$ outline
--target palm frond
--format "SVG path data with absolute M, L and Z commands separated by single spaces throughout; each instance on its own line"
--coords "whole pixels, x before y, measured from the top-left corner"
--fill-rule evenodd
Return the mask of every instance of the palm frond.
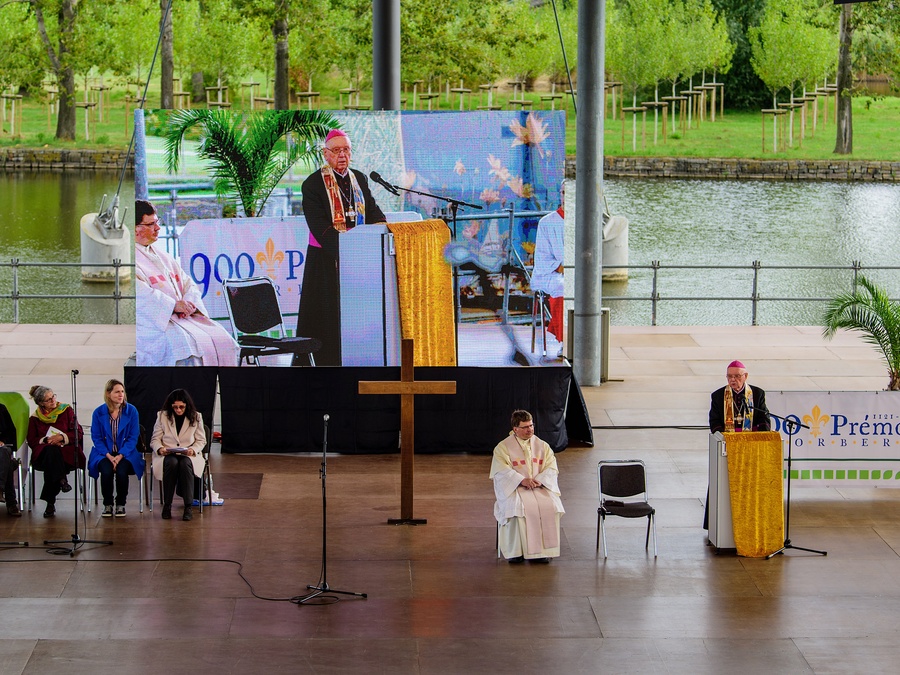
M 886 292 L 864 276 L 859 276 L 858 281 L 858 288 L 851 293 L 841 294 L 829 302 L 823 317 L 823 336 L 828 339 L 832 338 L 839 329 L 851 330 L 861 332 L 863 341 L 877 348 L 882 354 L 891 376 L 892 389 L 900 376 L 900 304 L 891 301 Z
M 272 111 L 260 114 L 250 114 L 246 118 L 227 111 L 201 110 L 179 111 L 171 116 L 165 131 L 166 165 L 170 173 L 177 170 L 183 137 L 193 126 L 201 126 L 201 140 L 197 155 L 210 162 L 217 194 L 240 201 L 246 215 L 253 216 L 261 211 L 265 203 L 282 178 L 299 159 L 315 157 L 314 145 L 324 139 L 328 132 L 339 125 L 330 113 L 322 111 Z M 289 133 L 296 141 L 287 151 L 282 147 Z

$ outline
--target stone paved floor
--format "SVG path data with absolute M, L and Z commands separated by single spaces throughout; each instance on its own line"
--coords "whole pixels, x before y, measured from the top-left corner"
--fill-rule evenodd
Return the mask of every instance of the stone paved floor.
M 809 488 L 794 491 L 791 536 L 797 544 L 828 550 L 827 558 L 794 552 L 768 561 L 713 554 L 700 528 L 706 484 L 706 431 L 646 428 L 664 425 L 703 426 L 711 390 L 724 383 L 724 364 L 736 357 L 748 364 L 752 382 L 768 390 L 873 390 L 886 386 L 884 369 L 873 350 L 851 334 L 823 343 L 816 328 L 761 327 L 613 328 L 610 383 L 583 391 L 595 430 L 594 448 L 569 448 L 559 456 L 565 513 L 561 557 L 548 566 L 511 566 L 496 557 L 487 456 L 426 455 L 417 459 L 416 514 L 429 522 L 416 528 L 385 525 L 399 509 L 399 459 L 395 456 L 335 456 L 328 464 L 328 583 L 334 588 L 368 593 L 367 599 L 348 598 L 327 607 L 300 607 L 285 601 L 319 579 L 322 538 L 319 456 L 221 455 L 214 445 L 213 472 L 263 475 L 257 499 L 228 498 L 188 523 L 160 520 L 158 507 L 138 514 L 136 484 L 124 519 L 103 520 L 96 509 L 79 526 L 83 538 L 115 540 L 111 547 L 86 546 L 73 557 L 48 555 L 40 544 L 45 539 L 68 539 L 73 531 L 74 501 L 61 501 L 56 520 L 41 519 L 42 504 L 19 520 L 0 515 L 0 541 L 29 540 L 31 548 L 0 551 L 0 673 L 442 673 L 861 673 L 895 673 L 900 650 L 900 492 L 891 489 Z M 67 401 L 71 369 L 79 369 L 79 406 L 87 411 L 99 404 L 105 379 L 122 376 L 122 365 L 134 348 L 133 326 L 0 326 L 0 390 L 25 391 L 34 382 L 50 385 Z M 597 460 L 637 456 L 648 462 L 651 499 L 658 510 L 659 558 L 644 553 L 642 523 L 610 523 L 610 556 L 605 562 L 595 550 Z M 239 576 L 236 563 L 257 593 L 281 602 L 254 598 Z

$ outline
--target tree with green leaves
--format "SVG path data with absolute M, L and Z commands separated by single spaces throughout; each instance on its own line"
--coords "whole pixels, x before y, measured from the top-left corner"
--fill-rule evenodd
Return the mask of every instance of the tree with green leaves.
M 78 55 L 79 45 L 75 34 L 78 15 L 78 0 L 0 0 L 0 11 L 15 3 L 26 3 L 32 12 L 37 28 L 37 32 L 46 60 L 46 66 L 52 73 L 57 83 L 59 105 L 55 138 L 62 140 L 75 140 L 76 107 L 75 88 L 75 62 Z M 55 18 L 55 22 L 46 20 L 48 16 Z
M 691 51 L 697 55 L 695 62 L 697 67 L 703 72 L 703 77 L 705 82 L 707 71 L 726 73 L 731 69 L 731 61 L 735 52 L 735 46 L 729 36 L 727 23 L 723 15 L 717 11 L 710 0 L 692 0 L 687 7 L 687 13 L 693 17 L 688 30 L 692 44 Z
M 290 80 L 299 90 L 302 86 L 311 91 L 314 82 L 327 73 L 335 64 L 335 59 L 331 50 L 322 47 L 331 43 L 336 37 L 331 17 L 329 0 L 303 0 L 299 8 L 297 0 L 292 3 L 296 18 L 292 19 L 292 29 L 289 35 L 290 65 Z
M 632 105 L 636 106 L 638 90 L 642 87 L 655 87 L 665 67 L 665 55 L 658 45 L 665 44 L 666 26 L 664 22 L 667 11 L 668 0 L 631 0 L 616 5 L 614 20 L 610 23 L 612 39 L 607 42 L 606 68 L 623 82 L 623 91 L 631 95 Z M 636 152 L 636 116 L 633 116 L 632 150 Z
M 752 54 L 748 34 L 749 28 L 759 25 L 767 0 L 712 0 L 713 5 L 724 16 L 728 26 L 729 36 L 735 50 L 730 62 L 732 67 L 721 79 L 728 92 L 728 99 L 731 105 L 741 108 L 757 108 L 765 104 L 768 97 L 766 85 L 762 82 L 752 66 L 751 59 Z
M 792 60 L 795 36 L 803 30 L 803 18 L 800 13 L 795 11 L 790 0 L 770 0 L 759 26 L 750 28 L 748 34 L 752 53 L 751 62 L 756 73 L 769 89 L 772 95 L 772 107 L 776 109 L 778 92 L 782 89 L 791 87 L 796 77 L 795 69 Z
M 135 27 L 147 22 L 147 18 L 155 16 L 158 12 L 159 0 L 131 0 L 127 3 L 106 6 L 103 19 L 104 27 L 101 37 L 101 46 L 104 56 L 102 63 L 117 76 L 146 80 L 147 74 L 158 38 L 157 29 L 136 31 Z
M 328 132 L 339 125 L 331 113 L 323 111 L 270 111 L 243 115 L 221 110 L 196 109 L 174 111 L 169 117 L 163 132 L 166 167 L 170 173 L 177 173 L 184 137 L 190 131 L 198 127 L 200 135 L 198 157 L 209 162 L 216 193 L 220 198 L 241 203 L 245 216 L 252 217 L 260 213 L 269 197 L 283 177 L 297 161 L 314 162 L 317 156 L 316 145 L 324 140 Z
M 891 301 L 886 291 L 865 277 L 860 275 L 857 280 L 857 286 L 852 292 L 839 295 L 828 303 L 823 319 L 823 336 L 830 340 L 839 329 L 861 332 L 863 340 L 880 351 L 888 370 L 889 379 L 888 390 L 900 392 L 900 303 Z
M 14 87 L 20 90 L 39 90 L 45 72 L 44 61 L 45 55 L 35 33 L 32 19 L 27 3 L 17 2 L 0 9 L 0 91 L 4 91 L 9 87 Z

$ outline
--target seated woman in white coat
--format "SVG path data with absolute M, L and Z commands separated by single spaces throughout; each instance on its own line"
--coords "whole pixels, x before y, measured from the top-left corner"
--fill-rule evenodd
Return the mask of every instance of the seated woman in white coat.
M 206 444 L 206 435 L 202 417 L 188 392 L 183 389 L 176 389 L 169 394 L 162 409 L 158 414 L 151 439 L 151 448 L 153 453 L 152 470 L 154 477 L 162 477 L 163 489 L 163 502 L 162 519 L 171 519 L 171 508 L 176 486 L 184 502 L 183 520 L 188 521 L 192 520 L 194 477 L 201 477 L 205 466 L 205 460 L 201 452 Z
M 554 453 L 548 444 L 534 435 L 534 422 L 531 414 L 523 410 L 515 410 L 511 419 L 512 432 L 494 448 L 490 476 L 493 481 L 496 499 L 494 514 L 499 524 L 499 544 L 501 552 L 510 563 L 520 563 L 526 560 L 538 563 L 548 563 L 560 554 L 560 516 L 565 512 L 560 499 L 557 464 Z

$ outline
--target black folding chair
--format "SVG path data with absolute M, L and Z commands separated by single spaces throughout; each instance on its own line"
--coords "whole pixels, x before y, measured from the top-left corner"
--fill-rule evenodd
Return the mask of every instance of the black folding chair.
M 288 337 L 284 324 L 274 285 L 269 277 L 252 277 L 245 279 L 227 279 L 222 282 L 235 338 L 240 346 L 240 365 L 246 357 L 248 363 L 259 365 L 259 357 L 280 354 L 293 354 L 292 365 L 298 365 L 298 358 L 305 356 L 310 366 L 315 366 L 313 353 L 321 349 L 321 342 L 317 338 L 299 337 Z
M 646 486 L 645 466 L 642 460 L 603 460 L 598 463 L 598 482 L 600 497 L 600 504 L 598 508 L 597 545 L 599 549 L 602 532 L 603 556 L 607 558 L 607 547 L 605 529 L 605 520 L 607 516 L 617 516 L 625 518 L 648 518 L 645 550 L 648 549 L 651 525 L 653 529 L 654 557 L 657 557 L 657 540 L 655 520 L 655 509 L 649 504 Z M 640 501 L 622 501 L 628 498 L 640 495 Z

